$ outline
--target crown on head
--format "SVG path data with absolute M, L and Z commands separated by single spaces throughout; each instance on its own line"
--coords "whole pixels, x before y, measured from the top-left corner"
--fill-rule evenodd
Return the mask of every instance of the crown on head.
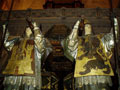
M 84 24 L 90 24 L 90 21 L 86 19 L 84 20 Z

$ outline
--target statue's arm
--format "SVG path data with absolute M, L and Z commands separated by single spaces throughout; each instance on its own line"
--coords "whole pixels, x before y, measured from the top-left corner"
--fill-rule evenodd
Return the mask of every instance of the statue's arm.
M 103 44 L 104 48 L 105 46 L 105 51 L 108 52 L 112 49 L 111 48 L 115 47 L 114 46 L 114 42 L 113 29 L 111 29 L 111 32 L 105 35 L 104 36 L 101 40 L 102 40 Z M 116 42 L 118 42 L 119 38 L 119 27 L 118 23 L 117 18 L 114 18 L 114 22 L 115 32 L 116 38 Z
M 77 53 L 78 41 L 78 30 L 80 22 L 81 21 L 77 21 L 76 24 L 75 24 L 73 29 L 72 30 L 71 34 L 65 39 L 61 42 L 61 43 L 63 47 L 65 56 L 72 61 L 76 58 Z
M 8 30 L 7 30 L 4 40 L 4 47 L 9 51 L 11 51 L 15 43 L 15 42 L 19 40 L 19 37 L 11 39 L 7 39 L 10 38 Z M 3 25 L 3 35 L 5 31 L 5 25 Z
M 41 32 L 39 28 L 36 24 L 37 23 L 32 24 L 34 25 L 34 36 L 35 46 L 40 54 L 47 54 L 45 56 L 47 57 L 52 50 L 52 46 L 49 41 L 45 38 L 44 37 L 44 36 Z

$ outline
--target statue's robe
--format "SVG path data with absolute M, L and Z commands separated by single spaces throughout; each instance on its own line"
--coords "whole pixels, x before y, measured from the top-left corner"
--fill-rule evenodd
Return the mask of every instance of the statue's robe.
M 75 65 L 75 70 L 74 74 L 75 80 L 75 86 L 76 90 L 100 90 L 104 89 L 105 90 L 109 90 L 109 86 L 113 85 L 112 84 L 111 77 L 109 77 L 114 75 L 111 65 L 110 64 L 109 58 L 110 59 L 112 55 L 111 47 L 112 48 L 114 44 L 113 41 L 113 37 L 112 33 L 109 33 L 105 35 L 104 34 L 94 35 L 89 35 L 83 36 L 78 38 L 78 45 L 76 49 L 73 50 L 75 51 L 71 51 L 68 46 L 69 38 L 64 39 L 64 41 L 62 42 L 64 50 L 65 56 L 69 58 L 72 62 L 73 61 L 75 60 L 76 64 Z M 109 51 L 108 49 L 109 47 Z M 107 49 L 107 53 L 106 51 Z
M 15 44 L 13 47 L 11 54 L 11 56 L 8 60 L 8 63 L 5 69 L 6 70 L 3 70 L 2 74 L 9 75 L 29 75 L 27 74 L 32 75 L 34 75 L 35 71 L 35 67 L 34 64 L 35 66 L 34 51 L 34 40 L 29 40 L 25 39 L 20 41 L 19 41 L 16 43 Z
M 110 62 L 109 58 L 110 59 L 112 55 L 112 51 L 106 52 L 102 42 L 101 39 L 103 36 L 103 34 L 98 35 L 94 36 L 88 35 L 84 37 L 80 37 L 78 43 L 78 50 L 76 59 L 75 74 L 74 76 L 77 77 L 87 76 L 94 75 L 104 75 L 111 76 L 115 75 L 113 73 L 113 71 L 111 67 Z
M 11 54 L 9 60 L 8 58 L 8 62 L 5 68 L 2 72 L 2 73 L 5 77 L 4 84 L 3 82 L 5 89 L 6 90 L 13 90 L 11 89 L 18 90 L 37 90 L 35 89 L 41 90 L 42 81 L 41 80 L 41 65 L 44 57 L 44 60 L 49 54 L 52 50 L 50 44 L 49 45 L 47 39 L 43 38 L 42 44 L 44 48 L 44 51 L 41 52 L 37 47 L 38 46 L 34 43 L 34 39 L 23 38 L 23 39 L 20 38 L 19 40 L 15 42 L 13 47 L 12 48 Z

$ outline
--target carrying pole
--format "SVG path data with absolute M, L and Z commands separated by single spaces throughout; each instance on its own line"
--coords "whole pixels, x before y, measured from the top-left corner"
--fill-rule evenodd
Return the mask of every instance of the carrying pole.
M 14 0 L 12 0 L 11 4 L 10 9 L 8 12 L 8 14 L 5 24 L 6 24 L 5 27 L 5 31 L 4 31 L 2 40 L 0 48 L 0 59 L 1 57 L 2 53 L 1 55 L 4 45 L 4 42 L 6 34 L 8 27 L 9 23 L 12 10 L 14 2 Z
M 115 25 L 114 18 L 116 18 L 116 16 L 114 14 L 113 9 L 112 0 L 108 0 L 110 1 L 110 15 L 111 25 L 113 30 L 114 44 L 114 53 L 115 67 L 115 75 L 116 75 L 118 79 L 117 78 L 118 82 L 118 86 L 117 84 L 118 88 L 118 90 L 120 90 L 120 74 L 119 65 L 119 61 L 118 48 L 117 41 L 116 43 L 117 40 L 115 32 Z M 118 31 L 118 33 L 119 33 L 119 32 Z M 119 37 L 118 38 L 119 40 Z

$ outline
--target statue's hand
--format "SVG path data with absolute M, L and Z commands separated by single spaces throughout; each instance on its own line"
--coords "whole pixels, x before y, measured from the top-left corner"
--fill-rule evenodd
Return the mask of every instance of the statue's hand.
M 71 34 L 69 35 L 68 42 L 68 47 L 75 48 L 78 42 L 78 30 L 80 22 L 79 19 L 74 26 L 74 27 Z
M 79 19 L 74 26 L 74 27 L 71 34 L 69 35 L 69 39 L 73 39 L 73 40 L 77 39 L 78 35 L 78 30 L 80 22 Z
M 42 33 L 40 29 L 37 25 L 36 22 L 33 22 L 34 30 L 33 28 L 34 34 L 35 37 L 39 37 L 41 35 L 42 37 Z

